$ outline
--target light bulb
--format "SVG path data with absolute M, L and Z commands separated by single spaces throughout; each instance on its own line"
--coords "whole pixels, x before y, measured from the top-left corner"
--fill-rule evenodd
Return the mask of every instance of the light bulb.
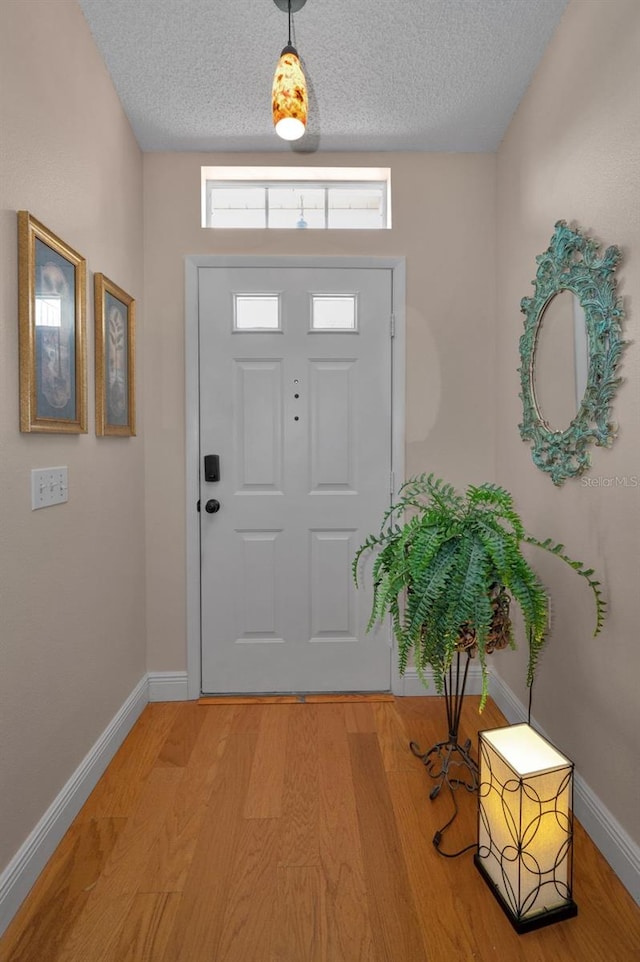
M 293 117 L 284 117 L 275 124 L 275 130 L 278 136 L 287 141 L 294 141 L 300 139 L 303 135 L 305 131 L 305 124 L 300 120 Z

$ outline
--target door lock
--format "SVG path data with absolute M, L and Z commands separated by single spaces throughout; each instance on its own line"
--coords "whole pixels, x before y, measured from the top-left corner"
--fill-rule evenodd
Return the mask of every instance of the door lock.
M 205 511 L 210 514 L 214 514 L 218 512 L 221 506 L 220 503 L 217 499 L 209 499 L 205 505 Z
M 206 482 L 220 482 L 220 462 L 219 455 L 214 454 L 204 455 L 204 478 Z

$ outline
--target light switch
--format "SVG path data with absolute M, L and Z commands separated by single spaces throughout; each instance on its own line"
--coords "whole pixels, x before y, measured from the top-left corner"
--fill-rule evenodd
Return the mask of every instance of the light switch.
M 32 510 L 34 510 L 68 501 L 68 470 L 66 466 L 39 469 L 31 469 Z

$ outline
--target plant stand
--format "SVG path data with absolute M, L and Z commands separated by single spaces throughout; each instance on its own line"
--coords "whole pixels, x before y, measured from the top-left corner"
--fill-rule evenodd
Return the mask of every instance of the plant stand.
M 447 785 L 452 793 L 461 787 L 470 793 L 476 793 L 479 785 L 478 767 L 470 753 L 472 740 L 468 739 L 461 745 L 458 740 L 460 719 L 466 687 L 471 651 L 465 650 L 456 652 L 455 667 L 452 663 L 444 680 L 444 693 L 449 734 L 447 740 L 435 744 L 424 754 L 416 743 L 411 741 L 409 746 L 414 755 L 422 761 L 428 773 L 436 782 L 429 796 L 432 801 L 440 794 L 443 784 Z M 434 844 L 438 851 L 442 834 L 457 815 L 457 806 L 454 799 L 455 811 L 453 817 L 434 837 Z M 465 654 L 464 665 L 461 665 L 461 659 Z

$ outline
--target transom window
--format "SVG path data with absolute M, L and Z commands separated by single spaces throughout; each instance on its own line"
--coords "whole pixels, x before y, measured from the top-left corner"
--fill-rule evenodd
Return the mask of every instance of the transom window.
M 229 228 L 274 229 L 354 229 L 377 230 L 390 228 L 390 172 L 388 168 L 202 167 L 203 227 L 218 229 Z

